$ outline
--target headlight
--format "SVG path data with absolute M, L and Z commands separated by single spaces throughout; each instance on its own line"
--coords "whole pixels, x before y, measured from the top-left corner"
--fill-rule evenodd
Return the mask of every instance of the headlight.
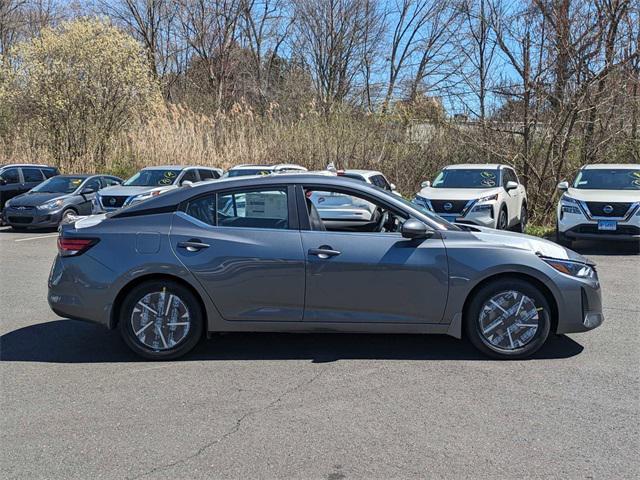
M 575 199 L 571 197 L 566 194 L 563 194 L 560 200 L 563 202 L 573 204 L 578 204 L 578 200 Z
M 155 190 L 155 191 L 146 192 L 135 196 L 130 197 L 125 201 L 123 206 L 129 205 L 135 203 L 160 195 L 163 192 L 159 191 Z
M 495 195 L 486 196 L 481 198 L 477 200 L 477 203 L 487 202 L 492 201 L 494 201 L 498 199 L 498 194 L 493 194 Z
M 542 260 L 561 273 L 580 278 L 595 278 L 596 276 L 595 269 L 591 266 L 583 263 L 571 261 L 548 258 L 542 258 Z
M 427 199 L 418 195 L 412 200 L 412 204 L 413 203 L 430 211 L 433 211 L 433 208 L 431 204 L 430 200 Z
M 485 204 L 481 205 L 476 205 L 473 209 L 474 212 L 482 212 L 487 211 L 489 212 L 493 210 L 493 205 L 489 204 Z
M 41 208 L 49 210 L 55 209 L 63 205 L 64 201 L 65 200 L 60 199 L 42 205 Z

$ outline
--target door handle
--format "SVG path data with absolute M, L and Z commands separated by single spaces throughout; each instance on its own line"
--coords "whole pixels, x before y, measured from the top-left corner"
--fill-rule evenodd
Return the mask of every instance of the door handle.
M 180 242 L 176 245 L 180 248 L 184 248 L 190 252 L 195 252 L 209 247 L 209 244 L 203 243 L 199 240 L 195 239 L 193 239 L 184 242 Z
M 307 254 L 317 256 L 322 259 L 326 259 L 330 257 L 336 256 L 341 254 L 341 251 L 334 250 L 330 247 L 326 246 L 322 246 L 318 248 L 309 249 Z

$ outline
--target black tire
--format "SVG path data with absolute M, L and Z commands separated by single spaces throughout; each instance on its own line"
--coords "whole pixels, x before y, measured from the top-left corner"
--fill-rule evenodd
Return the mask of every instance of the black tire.
M 191 290 L 176 282 L 169 280 L 146 281 L 131 290 L 124 299 L 118 315 L 118 326 L 124 341 L 128 347 L 141 357 L 151 360 L 170 360 L 183 356 L 195 347 L 202 336 L 204 322 L 203 313 L 198 300 Z M 190 324 L 188 328 L 188 332 L 174 347 L 161 349 L 153 348 L 143 343 L 135 333 L 133 327 L 133 319 L 134 309 L 140 300 L 149 294 L 157 294 L 163 291 L 178 298 L 188 311 Z M 158 336 L 154 329 L 154 335 Z
M 555 235 L 555 239 L 556 243 L 565 247 L 570 248 L 571 248 L 573 243 L 572 240 L 567 237 L 561 232 L 560 231 L 558 227 L 558 224 L 556 223 Z
M 67 216 L 72 215 L 77 215 L 77 212 L 72 208 L 68 208 L 64 210 L 63 211 L 60 218 L 60 224 L 63 224 L 65 221 Z
M 528 213 L 527 208 L 525 204 L 524 203 L 521 207 L 520 218 L 520 222 L 515 226 L 514 231 L 521 233 L 525 233 L 528 220 Z
M 476 292 L 468 305 L 464 315 L 464 319 L 466 336 L 479 351 L 490 357 L 498 359 L 523 359 L 529 357 L 542 347 L 549 335 L 551 327 L 551 311 L 547 300 L 537 287 L 526 281 L 518 278 L 506 278 L 487 283 Z M 522 345 L 518 345 L 514 348 L 504 348 L 494 344 L 482 332 L 481 322 L 482 308 L 492 299 L 499 295 L 515 291 L 527 297 L 527 304 L 534 307 L 537 314 L 537 327 L 534 333 L 527 332 L 527 327 L 513 332 L 524 332 L 530 335 Z M 500 335 L 500 324 L 491 331 L 498 334 L 490 336 L 509 340 L 513 344 L 510 331 Z M 526 323 L 530 322 L 532 318 L 527 318 Z M 524 333 L 517 340 L 524 337 Z M 519 305 L 517 311 L 521 311 Z M 521 316 L 518 320 L 523 321 Z M 511 315 L 507 319 L 512 319 Z
M 507 210 L 505 206 L 502 206 L 499 213 L 498 219 L 496 225 L 496 229 L 501 230 L 507 230 L 508 228 L 508 215 Z

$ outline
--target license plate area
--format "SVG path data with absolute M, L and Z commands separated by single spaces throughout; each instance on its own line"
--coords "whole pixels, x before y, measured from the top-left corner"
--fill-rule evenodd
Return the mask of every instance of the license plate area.
M 607 231 L 613 231 L 617 230 L 617 221 L 611 220 L 599 220 L 598 223 L 598 230 Z

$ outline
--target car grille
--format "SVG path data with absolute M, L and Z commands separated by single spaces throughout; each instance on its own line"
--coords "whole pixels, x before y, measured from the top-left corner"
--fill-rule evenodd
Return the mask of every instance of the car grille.
M 620 235 L 640 235 L 640 228 L 632 225 L 618 225 L 616 230 L 606 231 L 598 230 L 598 226 L 595 224 L 584 224 L 570 229 L 576 233 L 593 234 Z
M 468 202 L 467 200 L 431 200 L 431 204 L 433 208 L 436 213 L 449 214 L 457 214 L 461 213 Z M 446 204 L 451 204 L 451 208 L 447 209 L 445 207 Z
M 23 217 L 9 216 L 8 219 L 9 223 L 22 224 L 27 224 L 32 222 L 33 221 L 33 217 Z
M 620 203 L 598 202 L 586 202 L 588 208 L 592 216 L 605 217 L 624 217 L 628 211 L 632 204 L 633 203 Z M 610 206 L 610 212 L 606 212 L 605 209 L 608 210 Z
M 125 201 L 127 200 L 128 196 L 101 196 L 101 200 L 103 207 L 108 208 L 118 208 L 122 207 Z

